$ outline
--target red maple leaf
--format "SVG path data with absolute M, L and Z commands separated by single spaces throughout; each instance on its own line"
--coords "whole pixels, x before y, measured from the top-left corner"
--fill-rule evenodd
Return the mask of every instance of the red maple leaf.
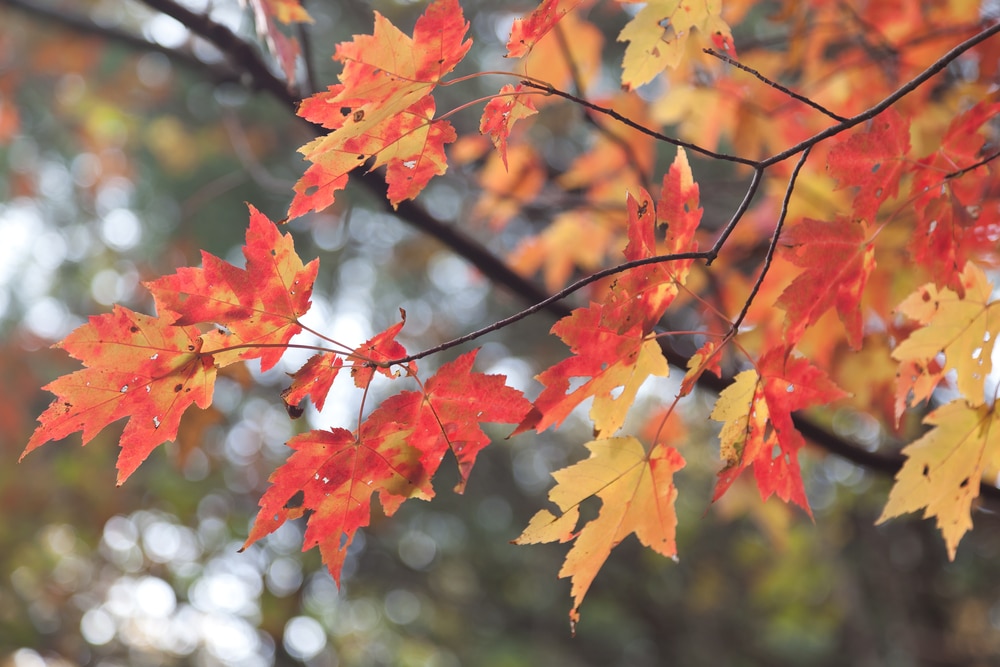
M 479 350 L 474 350 L 442 366 L 434 376 L 424 383 L 423 391 L 404 392 L 386 400 L 380 407 L 401 422 L 413 425 L 413 431 L 406 441 L 421 452 L 421 460 L 428 478 L 435 474 L 446 452 L 450 450 L 457 460 L 461 479 L 454 490 L 461 494 L 479 452 L 490 443 L 490 438 L 482 430 L 480 423 L 518 424 L 532 408 L 521 392 L 506 385 L 504 376 L 470 372 Z
M 367 388 L 377 371 L 389 378 L 398 377 L 398 372 L 389 367 L 377 365 L 407 356 L 405 348 L 394 339 L 405 323 L 405 313 L 401 310 L 403 317 L 401 321 L 376 335 L 354 350 L 350 357 L 353 361 L 351 374 L 356 386 L 360 388 Z M 405 367 L 407 374 L 415 374 L 417 370 L 416 362 L 408 362 Z
M 194 327 L 173 325 L 167 320 L 140 314 L 116 305 L 112 313 L 92 317 L 57 344 L 83 363 L 87 368 L 59 378 L 43 387 L 57 397 L 39 418 L 40 424 L 31 437 L 21 457 L 45 443 L 80 431 L 85 445 L 106 426 L 124 417 L 130 417 L 119 441 L 122 450 L 118 459 L 118 484 L 123 483 L 160 443 L 175 439 L 182 414 L 192 403 L 206 409 L 211 403 L 216 371 L 212 356 L 201 352 L 200 332 Z
M 918 263 L 926 267 L 937 284 L 963 293 L 960 275 L 968 260 L 976 256 L 978 248 L 994 246 L 1000 224 L 1000 208 L 997 204 L 1000 194 L 994 169 L 987 164 L 956 178 L 947 178 L 951 174 L 956 174 L 978 162 L 987 139 L 979 129 L 1000 112 L 1000 103 L 982 102 L 952 120 L 938 150 L 917 162 L 911 193 L 916 197 L 914 208 L 917 215 L 917 223 L 909 247 Z
M 863 131 L 850 136 L 833 147 L 828 154 L 828 170 L 838 181 L 838 188 L 858 187 L 853 206 L 855 218 L 873 223 L 879 207 L 886 199 L 897 195 L 900 177 L 907 168 L 906 156 L 910 149 L 909 136 L 909 122 L 893 109 L 889 109 L 867 123 Z
M 867 223 L 842 220 L 827 222 L 807 218 L 783 232 L 781 239 L 783 245 L 789 249 L 783 254 L 791 263 L 804 269 L 781 294 L 777 303 L 787 314 L 788 341 L 798 340 L 806 328 L 816 322 L 828 309 L 835 307 L 846 328 L 849 344 L 855 349 L 860 349 L 863 331 L 863 313 L 861 307 L 861 297 L 868 278 L 875 267 L 874 248 L 868 241 Z
M 377 492 L 384 511 L 389 516 L 409 497 L 422 497 L 421 487 L 426 485 L 418 453 L 404 442 L 410 430 L 383 411 L 376 411 L 361 426 L 357 435 L 339 427 L 329 431 L 311 431 L 292 438 L 287 444 L 295 453 L 270 476 L 271 485 L 259 501 L 260 509 L 244 548 L 275 530 L 288 520 L 298 518 L 309 512 L 302 550 L 318 546 L 324 562 L 338 584 L 345 556 L 357 530 L 369 524 L 372 494 Z
M 412 39 L 404 34 L 377 11 L 372 35 L 356 35 L 354 41 L 338 44 L 334 59 L 345 64 L 339 83 L 303 101 L 299 109 L 299 115 L 330 130 L 328 134 L 299 149 L 312 164 L 295 186 L 296 195 L 289 209 L 290 218 L 325 208 L 334 201 L 334 193 L 346 186 L 349 172 L 375 157 L 372 168 L 387 165 L 388 198 L 394 206 L 403 200 L 416 196 L 432 176 L 444 173 L 447 167 L 443 146 L 458 136 L 448 121 L 434 120 L 435 104 L 430 94 L 439 81 L 461 61 L 471 45 L 471 40 L 462 41 L 468 28 L 457 0 L 435 0 L 417 21 Z
M 291 385 L 282 392 L 282 397 L 288 407 L 296 407 L 309 395 L 317 410 L 322 410 L 329 391 L 344 362 L 343 357 L 333 352 L 326 352 L 314 355 L 297 371 L 292 376 L 293 380 Z
M 798 461 L 798 452 L 806 443 L 792 422 L 792 413 L 811 406 L 825 404 L 846 396 L 824 373 L 804 358 L 791 356 L 788 346 L 777 346 L 760 356 L 756 369 L 740 372 L 730 386 L 721 393 L 711 417 L 725 423 L 720 434 L 722 459 L 727 463 L 720 473 L 713 496 L 713 501 L 721 497 L 745 468 L 752 466 L 761 496 L 765 500 L 774 494 L 786 502 L 795 502 L 812 515 L 805 493 Z
M 216 363 L 223 365 L 239 360 L 260 358 L 262 370 L 266 371 L 276 364 L 286 349 L 282 346 L 302 329 L 298 319 L 309 309 L 311 292 L 318 268 L 318 259 L 305 266 L 295 252 L 290 234 L 281 234 L 271 220 L 250 206 L 250 220 L 243 252 L 246 259 L 246 269 L 238 268 L 204 251 L 202 268 L 180 268 L 177 273 L 145 284 L 152 294 L 160 314 L 173 313 L 175 325 L 206 324 L 224 324 L 227 330 L 209 332 L 204 337 L 206 350 L 216 354 Z

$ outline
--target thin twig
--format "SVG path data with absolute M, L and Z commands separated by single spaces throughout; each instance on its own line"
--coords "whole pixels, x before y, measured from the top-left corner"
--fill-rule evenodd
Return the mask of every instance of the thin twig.
M 814 109 L 839 122 L 843 122 L 848 119 L 831 111 L 809 98 L 799 94 L 776 82 L 766 77 L 756 70 L 737 61 L 727 55 L 718 52 L 710 48 L 704 48 L 704 52 L 754 76 L 769 86 L 774 88 L 786 95 Z
M 783 199 L 778 219 L 768 247 L 760 273 L 741 311 L 732 324 L 731 335 L 735 335 L 746 316 L 770 268 L 787 215 L 789 205 L 799 173 L 807 160 L 811 148 L 807 148 L 801 155 L 789 179 Z
M 638 123 L 610 108 L 602 106 L 556 88 L 550 85 L 543 85 L 523 78 L 522 85 L 540 90 L 546 94 L 564 98 L 574 102 L 582 106 L 606 115 L 642 133 L 669 144 L 687 149 L 714 159 L 744 164 L 755 168 L 760 166 L 760 162 L 746 158 L 728 154 L 718 153 L 695 144 L 677 139 L 648 128 Z
M 832 126 L 789 148 L 759 162 L 760 167 L 766 168 L 783 161 L 827 139 L 870 119 L 874 118 L 889 108 L 901 99 L 917 89 L 945 68 L 962 54 L 1000 32 L 1000 21 L 954 47 L 919 74 L 878 103 L 866 110 L 842 122 Z

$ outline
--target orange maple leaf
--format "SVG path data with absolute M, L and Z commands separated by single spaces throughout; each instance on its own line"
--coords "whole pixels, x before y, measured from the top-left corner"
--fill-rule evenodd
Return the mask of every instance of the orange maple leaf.
M 57 345 L 85 364 L 86 368 L 59 378 L 43 387 L 57 397 L 39 418 L 40 424 L 31 437 L 20 458 L 48 441 L 61 439 L 77 431 L 81 432 L 84 446 L 106 426 L 124 417 L 130 418 L 119 441 L 122 450 L 118 459 L 118 484 L 123 483 L 159 444 L 176 438 L 181 416 L 191 404 L 206 409 L 211 403 L 216 371 L 212 356 L 201 352 L 200 332 L 193 326 L 175 326 L 168 320 L 141 314 L 116 305 L 111 313 L 92 317 Z
M 433 120 L 436 105 L 430 94 L 441 78 L 455 67 L 471 46 L 471 40 L 462 41 L 468 28 L 457 0 L 435 0 L 417 22 L 411 39 L 376 11 L 373 35 L 356 35 L 354 41 L 338 44 L 334 58 L 345 64 L 339 83 L 303 101 L 299 109 L 299 115 L 328 129 L 330 133 L 307 144 L 299 150 L 312 164 L 295 186 L 296 195 L 289 208 L 289 217 L 296 217 L 310 211 L 323 209 L 334 201 L 334 193 L 346 186 L 349 172 L 374 157 L 373 168 L 387 166 L 388 198 L 393 205 L 417 195 L 432 176 L 444 173 L 447 167 L 443 144 L 456 140 L 455 130 L 448 121 Z
M 513 124 L 517 121 L 538 113 L 529 96 L 520 94 L 523 89 L 521 83 L 516 86 L 508 84 L 501 88 L 498 94 L 487 103 L 480 124 L 480 132 L 489 135 L 501 158 L 506 169 L 507 166 L 507 142 Z
M 514 20 L 507 45 L 506 58 L 519 58 L 529 53 L 537 41 L 547 34 L 563 16 L 580 4 L 580 0 L 544 0 L 529 16 Z

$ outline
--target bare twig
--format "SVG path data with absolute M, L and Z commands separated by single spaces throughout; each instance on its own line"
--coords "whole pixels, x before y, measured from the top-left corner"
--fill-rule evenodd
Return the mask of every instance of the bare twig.
M 827 109 L 809 98 L 799 94 L 776 82 L 766 77 L 754 69 L 743 64 L 724 54 L 718 52 L 710 48 L 705 48 L 704 52 L 754 76 L 769 86 L 778 90 L 789 97 L 794 99 L 810 107 L 839 122 L 847 121 L 847 119 Z

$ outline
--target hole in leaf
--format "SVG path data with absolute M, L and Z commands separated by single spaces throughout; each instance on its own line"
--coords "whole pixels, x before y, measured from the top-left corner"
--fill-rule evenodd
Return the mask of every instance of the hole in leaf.
M 284 505 L 284 509 L 295 509 L 301 507 L 304 503 L 304 491 L 300 489 L 293 494 Z

